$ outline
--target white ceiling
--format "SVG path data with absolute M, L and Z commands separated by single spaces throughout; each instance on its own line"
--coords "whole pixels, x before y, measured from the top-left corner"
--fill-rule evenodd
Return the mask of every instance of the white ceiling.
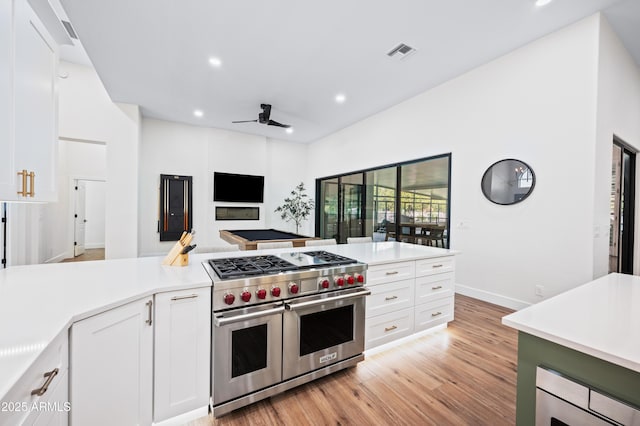
M 144 116 L 203 126 L 227 129 L 298 142 L 314 141 L 459 75 L 555 30 L 602 10 L 640 64 L 640 0 L 557 0 L 543 7 L 536 7 L 533 0 L 367 0 L 306 2 L 298 0 L 245 0 L 223 1 L 199 0 L 60 0 L 62 5 L 113 101 L 140 105 Z M 290 135 L 280 128 L 253 123 L 231 124 L 233 120 L 257 119 L 260 103 L 273 104 L 271 119 L 294 126 Z M 385 54 L 399 43 L 405 43 L 418 50 L 403 60 L 391 59 Z M 221 59 L 222 65 L 216 69 L 207 62 L 212 55 Z M 346 102 L 338 105 L 333 99 L 338 92 L 346 95 Z M 196 108 L 205 114 L 199 119 L 192 114 Z

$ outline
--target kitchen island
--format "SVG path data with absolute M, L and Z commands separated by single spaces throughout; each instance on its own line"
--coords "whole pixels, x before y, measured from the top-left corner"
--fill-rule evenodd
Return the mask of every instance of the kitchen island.
M 534 425 L 536 409 L 536 367 L 543 366 L 575 381 L 601 391 L 621 401 L 640 407 L 640 308 L 640 277 L 620 274 L 611 274 L 504 317 L 503 324 L 519 330 L 518 347 L 517 425 Z
M 158 328 L 161 318 L 156 318 L 161 295 L 171 295 L 166 302 L 173 300 L 184 303 L 201 290 L 209 290 L 212 284 L 202 265 L 203 261 L 214 257 L 245 256 L 245 252 L 191 254 L 189 266 L 177 267 L 161 265 L 162 258 L 158 257 L 13 267 L 0 271 L 0 401 L 9 403 L 16 391 L 28 379 L 26 395 L 48 380 L 40 374 L 31 378 L 31 371 L 52 356 L 60 371 L 51 383 L 67 380 L 66 367 L 73 376 L 75 360 L 67 354 L 73 346 L 72 329 L 82 323 L 88 324 L 102 315 L 138 305 L 143 309 L 138 316 L 141 324 L 146 323 L 147 329 L 155 329 L 156 350 L 159 336 Z M 431 297 L 441 305 L 445 299 L 451 315 L 442 309 L 425 315 L 432 319 L 435 314 L 438 321 L 445 322 L 452 319 L 453 291 L 453 259 L 455 251 L 395 242 L 324 246 L 323 249 L 367 263 L 375 276 L 385 277 L 389 273 L 403 280 L 388 283 L 394 287 L 396 282 L 403 285 L 423 279 L 425 286 L 433 281 L 433 277 L 446 277 L 448 284 L 428 286 L 435 294 L 420 302 L 406 304 L 396 312 L 411 315 L 410 327 L 398 325 L 391 337 L 401 337 L 417 331 L 413 326 L 414 311 L 417 316 L 431 306 Z M 13 412 L 0 412 L 0 425 L 17 423 Z M 308 247 L 256 251 L 254 254 L 312 250 Z M 152 406 L 152 394 L 141 396 L 148 401 L 148 407 Z M 382 280 L 373 279 L 372 285 L 383 288 Z M 61 401 L 69 401 L 59 385 Z M 371 317 L 388 320 L 385 314 Z M 158 381 L 156 376 L 154 394 L 158 392 Z M 122 352 L 122 348 L 114 346 L 114 351 Z M 209 377 L 208 372 L 202 371 L 202 377 Z M 210 311 L 206 325 L 210 328 Z M 402 296 L 390 302 L 402 301 Z M 379 340 L 374 345 L 384 342 Z

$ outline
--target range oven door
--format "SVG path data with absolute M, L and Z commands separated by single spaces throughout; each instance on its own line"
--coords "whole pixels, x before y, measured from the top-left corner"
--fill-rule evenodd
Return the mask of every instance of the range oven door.
M 282 314 L 285 306 L 280 305 L 266 305 L 217 313 L 213 313 L 212 341 L 214 345 L 212 355 L 213 406 L 219 404 L 280 382 L 282 370 Z
M 360 287 L 352 289 L 299 298 L 285 303 L 286 310 L 283 316 L 283 379 L 286 380 L 355 356 L 361 354 L 364 349 L 365 311 L 365 297 L 371 293 L 368 289 Z

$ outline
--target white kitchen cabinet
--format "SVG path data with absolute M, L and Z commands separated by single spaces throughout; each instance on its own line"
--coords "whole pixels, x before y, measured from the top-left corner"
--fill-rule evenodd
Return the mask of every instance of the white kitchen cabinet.
M 70 400 L 71 404 L 70 420 L 72 425 L 146 425 L 152 423 L 153 383 L 153 302 L 152 297 L 147 297 L 107 311 L 74 323 L 71 328 Z
M 0 165 L 0 201 L 56 201 L 57 129 L 57 77 L 58 47 L 26 0 L 1 1 L 0 10 L 0 78 L 0 124 L 0 144 L 3 154 Z
M 367 286 L 371 291 L 371 295 L 367 298 L 365 340 L 365 349 L 369 349 L 453 320 L 454 312 L 454 257 L 450 255 L 434 258 L 428 258 L 409 261 L 369 265 L 367 272 Z
M 211 309 L 211 288 L 206 288 L 160 293 L 155 295 L 154 352 L 154 421 L 158 422 L 200 408 L 208 406 L 210 393 Z
M 70 408 L 68 390 L 68 336 L 66 330 L 45 348 L 40 355 L 1 401 L 0 426 L 27 425 L 66 425 L 68 421 L 68 413 Z

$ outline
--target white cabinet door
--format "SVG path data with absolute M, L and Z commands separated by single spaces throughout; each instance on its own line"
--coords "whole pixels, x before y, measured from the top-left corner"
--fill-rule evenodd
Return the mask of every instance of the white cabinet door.
M 0 154 L 0 200 L 11 200 L 16 199 L 16 169 L 14 165 L 13 125 L 12 92 L 12 57 L 11 53 L 12 41 L 12 0 L 0 0 Z
M 32 192 L 32 196 L 17 196 L 24 201 L 56 201 L 57 115 L 57 94 L 56 90 L 57 46 L 26 0 L 14 0 L 14 64 L 13 81 L 14 139 L 15 155 L 13 172 L 18 179 L 16 192 L 22 188 L 22 177 L 17 177 L 17 172 L 24 170 L 32 174 L 27 179 L 27 191 Z
M 210 392 L 211 310 L 211 288 L 200 288 L 191 290 L 161 293 L 155 295 L 155 327 L 154 362 L 155 366 L 154 397 L 154 421 L 158 422 L 208 405 Z
M 152 298 L 144 298 L 77 322 L 72 325 L 71 332 L 70 396 L 71 408 L 70 416 L 72 425 L 151 425 L 152 417 L 153 333 L 152 322 Z

